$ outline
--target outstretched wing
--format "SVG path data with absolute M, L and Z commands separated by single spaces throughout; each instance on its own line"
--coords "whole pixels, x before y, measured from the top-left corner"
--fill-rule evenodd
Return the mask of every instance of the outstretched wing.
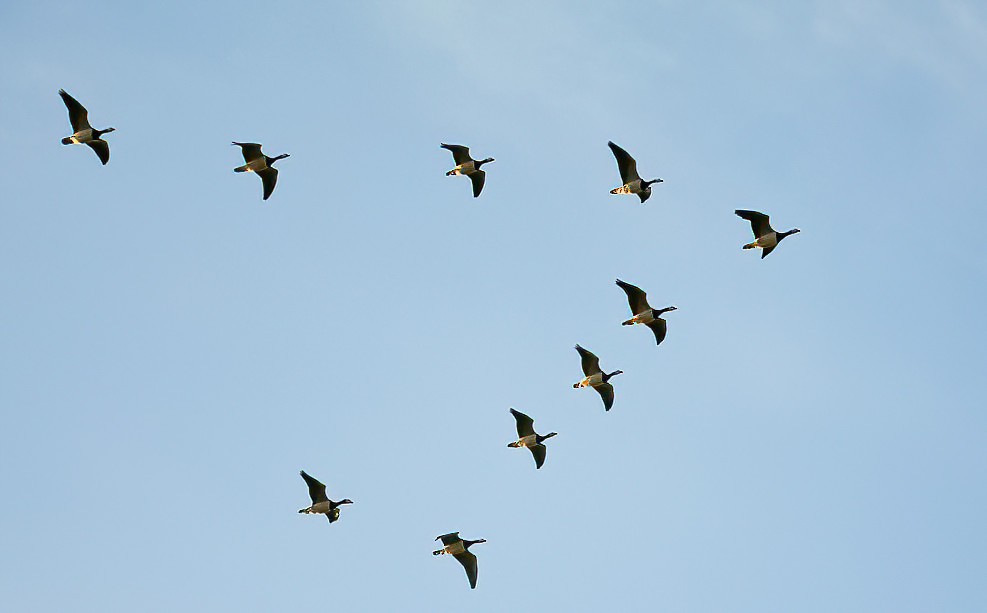
M 68 110 L 69 118 L 74 132 L 78 132 L 85 129 L 91 129 L 88 119 L 88 114 L 87 109 L 83 106 L 63 89 L 59 89 L 59 93 Z
M 616 284 L 623 289 L 627 296 L 629 304 L 632 314 L 636 315 L 645 312 L 651 308 L 647 301 L 646 293 L 638 287 L 617 279 Z
M 272 167 L 268 167 L 268 168 L 261 170 L 256 173 L 261 179 L 263 183 L 263 200 L 266 200 L 270 197 L 274 190 L 277 182 L 278 170 Z
M 599 359 L 596 355 L 577 344 L 575 347 L 581 358 L 581 366 L 585 376 L 589 376 L 601 372 L 599 365 Z
M 445 149 L 451 151 L 456 165 L 462 164 L 471 160 L 468 147 L 460 145 L 443 144 L 439 145 Z
M 329 523 L 333 523 L 333 522 L 337 521 L 340 515 L 340 509 L 341 508 L 337 507 L 333 509 L 326 513 Z
M 659 318 L 647 325 L 653 332 L 655 336 L 657 345 L 660 345 L 665 338 L 667 331 L 667 323 L 663 318 Z
M 623 149 L 611 141 L 608 144 L 616 159 L 623 184 L 628 184 L 635 180 L 640 180 L 636 166 L 636 161 Z
M 511 407 L 510 411 L 515 418 L 518 436 L 522 438 L 526 436 L 529 436 L 535 433 L 533 426 L 533 419 L 525 414 L 515 410 Z
M 459 554 L 455 554 L 454 557 L 463 565 L 470 583 L 471 589 L 475 589 L 477 581 L 477 575 L 478 571 L 477 564 L 477 560 L 476 556 L 468 551 Z
M 96 154 L 104 166 L 108 163 L 110 155 L 109 147 L 107 142 L 100 139 L 96 139 L 86 143 Z
M 240 146 L 242 150 L 242 152 L 245 162 L 250 162 L 262 158 L 263 154 L 261 150 L 261 144 L 253 143 L 242 143 L 233 141 L 232 144 Z
M 485 171 L 479 169 L 468 175 L 472 183 L 474 199 L 479 196 L 483 188 L 485 181 Z
M 614 389 L 612 385 L 607 382 L 593 388 L 600 393 L 604 403 L 605 409 L 607 412 L 612 408 L 614 400 Z
M 459 531 L 439 536 L 434 540 L 440 540 L 445 546 L 451 545 L 461 540 L 459 536 Z
M 543 444 L 539 444 L 529 447 L 529 448 L 534 458 L 536 465 L 536 469 L 541 468 L 545 461 L 546 455 L 546 448 Z
M 774 231 L 769 224 L 769 216 L 756 211 L 744 210 L 735 210 L 735 214 L 746 220 L 750 221 L 755 238 L 759 238 Z
M 309 489 L 309 494 L 313 504 L 321 502 L 325 502 L 329 500 L 326 494 L 326 486 L 322 483 L 309 475 L 304 471 L 300 471 L 300 474 L 307 484 Z
M 777 244 L 776 245 L 762 249 L 761 258 L 762 259 L 763 259 L 776 248 Z

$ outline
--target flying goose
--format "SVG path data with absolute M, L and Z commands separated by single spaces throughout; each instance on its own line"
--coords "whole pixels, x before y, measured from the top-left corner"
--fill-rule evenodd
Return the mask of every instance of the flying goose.
M 785 232 L 777 232 L 770 227 L 769 220 L 769 216 L 759 212 L 748 210 L 735 210 L 735 214 L 746 220 L 751 222 L 752 229 L 755 236 L 755 241 L 744 245 L 742 249 L 762 248 L 761 260 L 765 257 L 774 250 L 778 243 L 787 236 L 800 232 L 798 228 L 791 229 Z
M 61 139 L 62 145 L 84 144 L 90 147 L 96 154 L 104 166 L 108 163 L 110 154 L 108 143 L 101 139 L 102 135 L 116 130 L 112 127 L 101 130 L 93 129 L 89 123 L 87 109 L 63 89 L 59 89 L 59 94 L 68 110 L 69 117 L 74 133 L 70 136 Z
M 459 145 L 440 144 L 441 148 L 444 148 L 452 152 L 456 166 L 451 170 L 446 173 L 446 176 L 461 175 L 465 175 L 469 177 L 472 182 L 474 198 L 478 197 L 484 185 L 485 179 L 485 171 L 479 169 L 481 165 L 494 161 L 493 157 L 477 161 L 471 158 L 468 147 Z
M 575 348 L 581 357 L 581 365 L 585 378 L 574 384 L 573 388 L 592 386 L 602 397 L 606 411 L 611 410 L 614 400 L 614 389 L 608 382 L 612 377 L 623 373 L 619 370 L 604 374 L 599 365 L 599 359 L 596 355 L 577 344 Z
M 558 435 L 554 431 L 546 435 L 540 435 L 536 433 L 533 427 L 533 419 L 511 407 L 510 411 L 516 420 L 516 424 L 519 440 L 508 444 L 508 447 L 514 448 L 525 447 L 529 449 L 533 456 L 536 464 L 536 469 L 540 469 L 544 463 L 546 456 L 546 448 L 542 443 L 549 438 Z
M 663 182 L 660 178 L 648 181 L 642 180 L 638 173 L 635 159 L 629 155 L 626 151 L 611 141 L 607 142 L 616 159 L 623 185 L 610 191 L 611 194 L 634 194 L 638 195 L 642 204 L 651 196 L 652 191 L 651 184 Z
M 455 532 L 439 536 L 435 540 L 441 540 L 444 546 L 442 549 L 433 551 L 433 555 L 441 555 L 448 554 L 452 555 L 463 565 L 470 583 L 471 589 L 475 589 L 477 580 L 477 572 L 478 572 L 476 556 L 468 551 L 469 547 L 478 543 L 486 543 L 485 539 L 473 540 L 464 540 L 459 537 L 459 532 Z
M 273 163 L 290 155 L 285 153 L 272 158 L 263 154 L 261 150 L 262 144 L 233 142 L 232 144 L 241 147 L 243 156 L 246 164 L 234 169 L 235 172 L 255 172 L 262 180 L 264 192 L 262 200 L 267 200 L 273 192 L 277 183 L 278 170 L 273 167 Z
M 646 292 L 631 284 L 616 278 L 616 284 L 623 289 L 627 296 L 633 317 L 623 322 L 622 325 L 644 324 L 652 330 L 656 339 L 656 344 L 660 345 L 666 336 L 667 328 L 666 321 L 660 317 L 664 313 L 677 310 L 676 306 L 671 306 L 661 309 L 655 310 L 647 303 Z
M 340 506 L 344 504 L 354 504 L 350 499 L 344 499 L 338 502 L 331 501 L 326 494 L 326 486 L 322 483 L 309 475 L 304 471 L 300 471 L 300 474 L 307 484 L 309 489 L 309 494 L 313 504 L 307 508 L 299 510 L 298 513 L 313 514 L 324 514 L 327 516 L 329 523 L 333 523 L 339 518 L 340 512 Z

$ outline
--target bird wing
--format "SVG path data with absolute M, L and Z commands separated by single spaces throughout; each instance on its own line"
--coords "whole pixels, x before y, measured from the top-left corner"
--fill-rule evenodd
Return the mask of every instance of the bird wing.
M 261 170 L 256 173 L 261 179 L 263 183 L 263 189 L 264 191 L 263 200 L 267 200 L 270 197 L 274 190 L 277 182 L 278 170 L 272 167 L 268 167 L 268 168 Z
M 545 445 L 539 443 L 529 448 L 534 458 L 536 465 L 536 469 L 541 468 L 545 461 L 546 455 L 546 449 Z
M 460 145 L 451 145 L 442 143 L 440 146 L 452 152 L 455 164 L 458 165 L 462 164 L 471 160 L 468 147 Z
M 647 301 L 646 293 L 638 287 L 617 279 L 616 284 L 623 289 L 627 296 L 629 304 L 632 314 L 636 315 L 645 312 L 651 308 Z
M 752 230 L 757 239 L 774 231 L 769 224 L 769 216 L 756 211 L 744 210 L 735 210 L 735 214 L 751 222 Z
M 649 187 L 649 189 L 642 191 L 637 194 L 639 197 L 642 204 L 648 200 L 652 194 L 652 192 Z
M 667 331 L 667 322 L 663 319 L 659 318 L 646 325 L 653 331 L 656 339 L 656 344 L 660 345 L 665 338 Z
M 479 169 L 468 175 L 472 183 L 474 199 L 479 196 L 483 188 L 485 181 L 485 171 Z
M 614 389 L 612 385 L 608 383 L 604 383 L 594 388 L 598 391 L 602 398 L 605 406 L 605 410 L 609 411 L 612 408 L 614 400 Z
M 247 143 L 233 142 L 232 144 L 237 145 L 241 147 L 244 160 L 249 163 L 250 162 L 259 159 L 264 156 L 261 150 L 262 145 L 255 143 Z
M 776 245 L 762 249 L 761 258 L 762 259 L 763 259 L 777 247 L 777 243 Z
M 468 551 L 466 551 L 460 554 L 455 554 L 454 556 L 464 567 L 470 583 L 471 589 L 475 589 L 477 580 L 477 575 L 478 571 L 477 564 L 477 560 L 476 556 Z
M 329 500 L 326 494 L 326 486 L 322 483 L 309 475 L 304 471 L 300 471 L 300 474 L 307 484 L 309 489 L 309 494 L 313 504 L 321 502 L 325 502 Z
M 533 426 L 533 419 L 525 414 L 515 410 L 511 407 L 510 411 L 515 418 L 516 422 L 518 436 L 522 438 L 526 436 L 529 436 L 535 433 Z
M 594 354 L 578 345 L 574 346 L 581 358 L 581 365 L 585 376 L 590 376 L 597 373 L 602 372 L 599 366 L 599 358 Z
M 60 88 L 59 93 L 68 110 L 70 122 L 75 133 L 85 129 L 91 129 L 88 119 L 88 113 L 86 108 L 64 90 Z
M 443 544 L 447 546 L 455 543 L 461 540 L 459 536 L 459 531 L 439 536 L 434 540 L 441 540 Z
M 110 153 L 108 143 L 100 139 L 96 139 L 86 143 L 96 154 L 104 166 L 109 162 Z
M 326 513 L 329 523 L 333 523 L 333 522 L 337 521 L 340 515 L 340 508 L 339 507 L 332 509 Z
M 641 179 L 637 172 L 636 161 L 626 151 L 611 141 L 608 144 L 616 159 L 622 180 L 625 185 L 635 180 Z

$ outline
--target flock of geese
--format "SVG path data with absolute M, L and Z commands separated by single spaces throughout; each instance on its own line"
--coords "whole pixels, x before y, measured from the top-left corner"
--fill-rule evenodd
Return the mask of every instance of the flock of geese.
M 67 109 L 73 133 L 60 141 L 65 145 L 85 145 L 93 150 L 103 165 L 108 164 L 110 156 L 109 145 L 102 137 L 116 128 L 94 129 L 89 122 L 87 109 L 64 90 L 58 91 Z M 673 306 L 655 309 L 648 303 L 646 291 L 617 278 L 616 284 L 625 292 L 632 316 L 621 324 L 627 326 L 641 324 L 651 329 L 659 346 L 667 335 L 667 321 L 661 316 L 677 309 Z M 253 172 L 262 179 L 263 201 L 270 198 L 277 184 L 278 170 L 272 165 L 279 160 L 290 157 L 286 152 L 271 158 L 263 153 L 261 143 L 232 142 L 240 147 L 245 163 L 233 169 L 236 173 Z M 623 372 L 619 369 L 608 373 L 601 369 L 599 356 L 577 344 L 575 348 L 580 357 L 583 376 L 572 388 L 592 387 L 601 396 L 605 410 L 609 411 L 614 405 L 614 388 L 610 380 Z M 660 178 L 645 180 L 638 174 L 636 161 L 626 150 L 609 141 L 609 146 L 616 160 L 622 185 L 611 190 L 611 194 L 637 195 L 643 205 L 651 196 L 653 185 L 663 182 Z M 750 222 L 755 240 L 742 246 L 744 250 L 760 248 L 762 259 L 772 252 L 781 240 L 800 231 L 796 228 L 783 232 L 772 230 L 768 215 L 752 210 L 736 210 L 735 214 Z M 534 419 L 511 407 L 510 412 L 515 420 L 518 439 L 507 445 L 512 448 L 526 448 L 531 452 L 537 470 L 545 464 L 547 450 L 544 442 L 558 433 L 538 434 L 534 428 Z M 495 160 L 489 157 L 481 160 L 472 159 L 467 146 L 442 143 L 440 147 L 451 151 L 455 167 L 447 172 L 447 176 L 466 176 L 471 180 L 474 199 L 479 196 L 485 184 L 486 174 L 480 167 Z M 476 588 L 478 568 L 476 556 L 468 550 L 473 545 L 487 541 L 462 539 L 457 531 L 435 538 L 444 545 L 432 555 L 451 555 L 464 566 L 471 588 Z M 311 504 L 298 513 L 325 515 L 330 524 L 338 521 L 342 505 L 354 503 L 349 499 L 334 501 L 328 498 L 325 485 L 304 471 L 299 473 L 308 487 Z

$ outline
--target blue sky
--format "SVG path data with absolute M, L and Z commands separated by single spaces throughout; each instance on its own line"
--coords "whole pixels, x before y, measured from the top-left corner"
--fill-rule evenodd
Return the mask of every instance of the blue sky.
M 985 354 L 984 143 L 987 136 L 987 10 L 975 2 L 563 3 L 41 3 L 0 7 L 3 197 L 0 201 L 0 484 L 0 600 L 9 611 L 293 610 L 298 609 L 499 611 L 521 605 L 547 610 L 788 611 L 971 611 L 985 609 Z M 96 127 L 115 126 L 106 168 L 86 149 L 58 144 L 70 131 L 59 87 L 81 100 Z M 629 313 L 617 277 L 645 288 L 653 305 L 673 305 L 666 343 L 656 349 L 649 331 L 619 326 Z M 285 152 L 278 189 L 264 204 L 259 179 L 231 172 L 242 161 L 231 140 L 262 142 L 268 155 Z M 614 410 L 605 414 L 595 392 L 570 388 L 581 376 L 575 342 L 598 353 L 606 369 L 619 369 Z M 644 177 L 664 178 L 646 205 L 607 193 L 619 183 L 608 139 L 632 152 Z M 734 208 L 765 210 L 778 229 L 802 228 L 765 260 L 740 249 L 751 234 Z M 479 586 L 472 592 L 458 563 L 431 557 L 434 536 L 456 530 L 478 539 Z M 482 198 L 472 200 L 467 179 L 444 177 L 452 159 L 439 142 L 463 143 L 492 162 Z M 510 406 L 533 416 L 538 431 L 555 431 L 544 469 L 535 472 L 529 453 L 505 447 L 515 436 Z M 295 512 L 309 503 L 300 468 L 327 483 L 330 497 L 354 499 L 336 524 Z

